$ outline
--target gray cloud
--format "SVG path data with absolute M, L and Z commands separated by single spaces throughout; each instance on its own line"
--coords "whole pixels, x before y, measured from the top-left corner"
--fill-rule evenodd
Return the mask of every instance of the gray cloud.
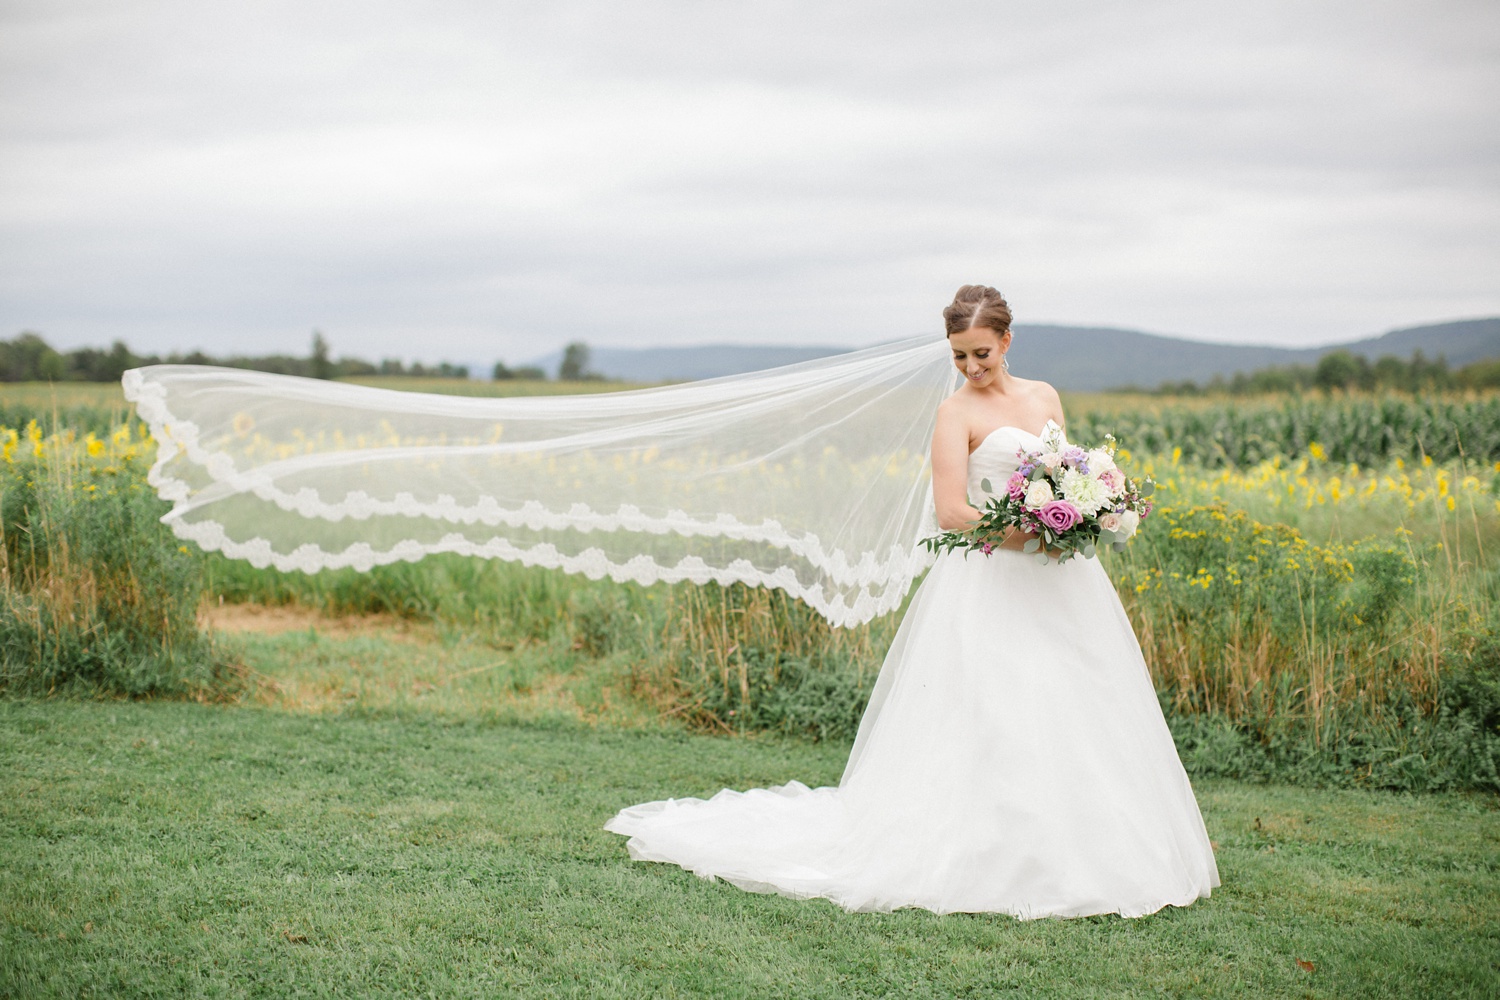
M 1491 3 L 1052 4 L 696 4 L 683 1 L 633 4 L 275 4 L 9 4 L 0 29 L 0 329 L 37 328 L 61 345 L 125 338 L 138 348 L 301 349 L 316 325 L 342 350 L 369 355 L 521 360 L 574 337 L 615 345 L 708 341 L 864 343 L 935 328 L 936 312 L 959 282 L 1000 284 L 1023 320 L 1119 324 L 1210 339 L 1302 344 L 1362 336 L 1406 323 L 1500 312 L 1500 140 L 1493 113 L 1500 87 L 1500 11 Z

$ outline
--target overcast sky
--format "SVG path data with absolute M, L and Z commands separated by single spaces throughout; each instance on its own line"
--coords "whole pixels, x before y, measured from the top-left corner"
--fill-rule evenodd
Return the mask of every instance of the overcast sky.
M 342 353 L 427 360 L 525 361 L 575 338 L 610 347 L 717 342 L 866 344 L 939 329 L 938 312 L 961 282 L 1000 286 L 1020 321 L 1106 324 L 1210 340 L 1311 346 L 1426 322 L 1500 313 L 1500 2 L 1290 2 L 706 2 L 187 2 L 0 2 L 0 338 L 29 328 L 66 347 L 124 339 L 137 350 L 304 351 L 315 327 Z

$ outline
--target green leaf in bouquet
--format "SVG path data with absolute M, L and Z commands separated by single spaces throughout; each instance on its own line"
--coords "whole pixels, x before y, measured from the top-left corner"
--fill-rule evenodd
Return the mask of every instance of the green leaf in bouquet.
M 1155 488 L 1155 482 L 1147 481 L 1140 486 L 1139 493 L 1140 497 L 1148 497 L 1154 494 Z
M 1049 560 L 1048 556 L 1046 552 L 1037 552 L 1037 561 L 1042 565 L 1048 564 Z
M 1091 558 L 1095 556 L 1096 552 L 1096 547 L 1094 543 L 1090 542 L 1085 545 L 1081 554 L 1086 558 Z
M 980 485 L 982 490 L 987 493 L 993 494 L 994 492 L 990 480 L 987 478 L 981 478 Z
M 1033 538 L 1024 543 L 1023 550 L 1026 553 L 1031 553 L 1035 552 L 1041 547 L 1041 543 L 1039 539 Z
M 1123 552 L 1126 547 L 1126 543 L 1123 541 L 1116 541 L 1112 543 L 1112 547 L 1115 552 Z

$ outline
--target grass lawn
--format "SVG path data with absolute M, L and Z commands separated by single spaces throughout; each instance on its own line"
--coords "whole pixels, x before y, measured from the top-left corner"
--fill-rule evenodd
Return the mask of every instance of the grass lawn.
M 620 805 L 798 778 L 813 784 L 837 780 L 845 748 L 784 741 L 702 737 L 658 729 L 589 727 L 560 710 L 523 723 L 425 710 L 413 701 L 378 700 L 367 708 L 359 692 L 334 708 L 146 702 L 0 700 L 0 997 L 262 996 L 623 996 L 1496 997 L 1500 986 L 1500 810 L 1491 798 L 1411 796 L 1199 782 L 1199 793 L 1226 885 L 1208 901 L 1138 920 L 1108 918 L 1024 923 L 996 915 L 848 915 L 827 904 L 753 895 L 664 866 L 628 862 L 621 839 L 599 828 Z M 259 669 L 273 670 L 306 635 L 292 633 L 249 650 Z M 440 644 L 409 644 L 406 669 L 421 672 L 423 658 L 459 656 Z M 336 652 L 367 648 L 378 638 L 362 634 L 318 640 Z

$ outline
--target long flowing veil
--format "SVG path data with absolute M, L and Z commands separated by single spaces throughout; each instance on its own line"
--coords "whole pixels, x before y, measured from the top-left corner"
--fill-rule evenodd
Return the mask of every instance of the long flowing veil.
M 925 337 L 776 369 L 658 388 L 590 395 L 481 398 L 412 393 L 218 367 L 162 365 L 128 371 L 123 388 L 159 445 L 149 482 L 174 506 L 164 519 L 179 537 L 259 566 L 305 571 L 377 565 L 444 552 L 504 559 L 622 581 L 735 582 L 781 588 L 840 626 L 859 624 L 897 607 L 928 559 L 918 540 L 933 530 L 928 452 L 936 406 L 956 385 L 944 343 Z

